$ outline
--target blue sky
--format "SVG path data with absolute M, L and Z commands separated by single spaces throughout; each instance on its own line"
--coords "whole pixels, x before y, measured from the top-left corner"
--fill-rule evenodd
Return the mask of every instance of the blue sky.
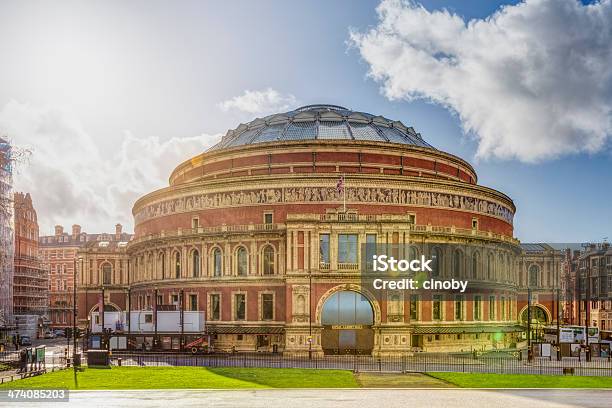
M 494 154 L 476 157 L 479 144 L 478 131 L 463 132 L 461 118 L 436 100 L 390 98 L 383 89 L 385 81 L 368 76 L 372 63 L 364 58 L 357 46 L 349 47 L 350 31 L 363 33 L 378 26 L 377 1 L 259 1 L 216 2 L 110 1 L 102 2 L 4 2 L 0 7 L 0 48 L 7 57 L 0 68 L 0 128 L 18 144 L 33 146 L 35 158 L 17 174 L 17 188 L 32 190 L 42 224 L 41 233 L 48 233 L 54 223 L 80 223 L 89 231 L 111 230 L 117 220 L 131 227 L 130 210 L 134 199 L 144 192 L 163 186 L 172 167 L 185 155 L 198 153 L 198 143 L 203 140 L 208 144 L 225 131 L 259 114 L 219 108 L 219 104 L 243 93 L 271 88 L 283 95 L 293 95 L 297 104 L 332 103 L 397 119 L 419 131 L 428 142 L 440 149 L 470 160 L 480 176 L 479 182 L 508 194 L 516 202 L 515 235 L 523 241 L 575 242 L 600 240 L 611 235 L 612 170 L 609 140 L 591 151 L 563 152 L 534 161 Z M 517 4 L 497 1 L 422 1 L 423 6 L 431 12 L 445 8 L 466 20 L 487 18 L 503 4 Z M 116 176 L 122 180 L 95 184 L 93 169 L 98 159 L 100 168 L 106 165 L 131 173 Z M 44 140 L 67 134 L 74 138 L 75 156 L 65 161 L 55 142 L 45 145 Z M 143 163 L 153 159 L 163 170 L 142 171 L 146 164 L 136 166 L 125 162 Z M 56 194 L 41 191 L 54 182 L 65 184 Z M 61 208 L 73 201 L 84 205 Z M 46 155 L 45 168 L 39 158 Z

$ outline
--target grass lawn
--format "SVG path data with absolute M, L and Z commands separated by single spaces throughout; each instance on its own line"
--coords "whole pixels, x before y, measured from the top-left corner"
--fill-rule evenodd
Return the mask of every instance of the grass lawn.
M 343 370 L 278 369 L 274 368 L 214 368 L 192 367 L 114 367 L 110 369 L 98 369 L 88 368 L 78 374 L 79 389 L 194 389 L 198 388 L 221 389 L 282 388 L 350 388 L 359 386 L 356 381 L 352 372 Z M 0 389 L 30 389 L 34 388 L 45 389 L 74 389 L 74 375 L 72 370 L 63 370 L 0 385 Z
M 612 388 L 612 377 L 561 376 L 545 375 L 501 374 L 453 373 L 448 373 L 427 373 L 432 377 L 443 380 L 460 387 L 465 388 Z

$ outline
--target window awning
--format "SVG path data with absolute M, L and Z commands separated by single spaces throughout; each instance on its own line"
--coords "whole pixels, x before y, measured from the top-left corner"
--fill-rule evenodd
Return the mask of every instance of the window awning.
M 284 327 L 272 326 L 226 326 L 208 325 L 206 331 L 210 334 L 283 334 L 285 330 Z
M 486 333 L 496 333 L 500 332 L 505 333 L 523 332 L 524 330 L 522 326 L 515 325 L 513 326 L 458 326 L 460 327 L 452 326 L 431 326 L 425 327 L 421 326 L 412 328 L 412 334 L 441 334 Z

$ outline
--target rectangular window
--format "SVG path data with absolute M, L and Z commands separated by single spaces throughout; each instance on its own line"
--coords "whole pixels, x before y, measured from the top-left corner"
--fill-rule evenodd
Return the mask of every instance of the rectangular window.
M 482 318 L 482 297 L 477 295 L 478 296 L 474 296 L 474 320 L 478 321 L 483 319 Z
M 265 213 L 264 216 L 264 224 L 272 224 L 273 222 L 273 214 L 271 213 Z
M 502 321 L 505 320 L 506 316 L 506 308 L 505 297 L 501 297 L 500 300 L 501 318 Z
M 433 303 L 432 308 L 432 316 L 433 320 L 442 320 L 442 296 L 440 295 L 433 295 L 432 299 Z
M 376 242 L 376 238 L 377 238 L 376 234 L 366 234 L 366 255 L 365 260 L 368 270 L 373 270 L 373 256 L 376 255 L 377 249 Z
M 418 315 L 418 295 L 411 295 L 410 298 L 410 319 L 413 320 L 418 320 L 419 316 Z
M 163 295 L 158 295 L 157 298 L 157 305 L 163 305 Z
M 320 263 L 323 264 L 329 264 L 330 262 L 330 235 L 328 234 L 320 234 L 320 250 L 319 248 L 320 256 Z
M 262 299 L 261 297 L 262 305 L 262 320 L 273 320 L 274 316 L 274 303 L 273 294 L 262 294 Z
M 196 311 L 198 310 L 198 306 L 197 295 L 193 294 L 190 294 L 189 297 L 189 306 L 191 311 Z
M 495 319 L 495 296 L 489 296 L 489 305 L 488 316 L 490 321 L 494 321 Z
M 235 294 L 235 320 L 245 320 L 246 316 L 246 305 L 245 294 Z
M 177 294 L 173 294 L 172 296 L 171 294 L 171 303 L 175 305 L 178 305 L 179 301 L 178 296 Z
M 216 321 L 220 320 L 220 294 L 211 294 L 210 297 L 210 320 L 214 320 Z
M 149 313 L 147 314 L 145 314 L 145 323 L 149 324 L 152 323 L 153 323 L 153 315 Z
M 198 217 L 194 217 L 193 219 L 192 217 L 192 229 L 200 228 L 199 227 L 199 219 Z
M 459 295 L 455 297 L 455 320 L 463 320 L 463 296 Z
M 357 242 L 358 238 L 357 234 L 338 234 L 338 263 L 348 263 L 357 264 Z

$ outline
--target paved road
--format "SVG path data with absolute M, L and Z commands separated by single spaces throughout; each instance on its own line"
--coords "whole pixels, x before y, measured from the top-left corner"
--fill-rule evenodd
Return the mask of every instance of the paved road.
M 53 403 L 41 404 L 29 402 L 20 405 L 30 407 L 105 407 L 188 407 L 267 408 L 295 406 L 301 408 L 320 408 L 369 407 L 402 408 L 471 407 L 486 408 L 509 407 L 536 407 L 541 408 L 558 407 L 608 407 L 612 398 L 612 390 L 473 390 L 451 389 L 360 389 L 342 390 L 256 390 L 234 391 L 210 390 L 179 390 L 109 391 L 88 391 L 72 392 L 69 403 Z M 8 404 L 5 406 L 14 406 L 18 404 Z

